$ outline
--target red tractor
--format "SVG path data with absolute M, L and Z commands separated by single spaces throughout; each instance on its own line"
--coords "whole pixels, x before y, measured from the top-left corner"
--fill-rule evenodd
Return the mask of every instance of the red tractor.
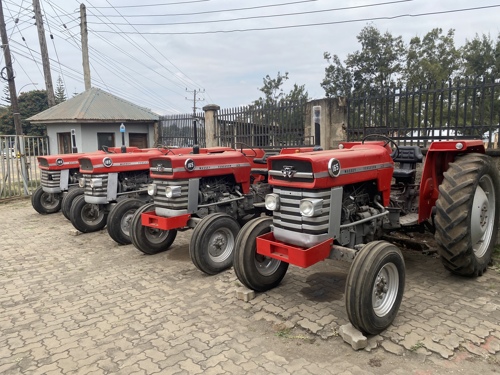
M 84 156 L 93 154 L 102 155 L 106 153 L 103 150 L 90 153 L 81 153 L 50 155 L 37 157 L 38 163 L 41 170 L 41 184 L 32 195 L 31 200 L 33 208 L 40 214 L 51 214 L 61 210 L 64 216 L 69 220 L 69 212 L 73 199 L 78 195 L 83 194 L 83 190 L 78 188 L 78 184 L 80 176 L 78 159 Z M 119 152 L 120 148 L 109 148 L 109 152 Z M 138 149 L 129 147 L 126 152 L 130 152 Z
M 352 325 L 365 334 L 376 334 L 387 328 L 395 318 L 402 299 L 405 283 L 405 264 L 400 250 L 393 244 L 380 239 L 387 231 L 402 230 L 420 226 L 434 232 L 439 254 L 445 268 L 453 273 L 465 276 L 481 276 L 490 262 L 498 230 L 500 201 L 497 197 L 500 186 L 499 173 L 492 159 L 486 155 L 483 143 L 479 140 L 444 141 L 432 143 L 427 152 L 420 182 L 416 183 L 416 167 L 424 158 L 418 146 L 398 146 L 392 139 L 378 135 L 385 141 L 343 143 L 338 150 L 273 156 L 268 159 L 269 183 L 274 191 L 265 197 L 265 207 L 272 212 L 272 217 L 259 217 L 248 222 L 237 235 L 234 257 L 234 269 L 239 280 L 249 288 L 261 292 L 278 286 L 284 277 L 290 264 L 305 268 L 327 258 L 352 262 L 346 281 L 345 298 L 347 314 Z
M 239 231 L 242 224 L 252 218 L 260 216 L 265 211 L 264 198 L 271 190 L 267 183 L 266 152 L 261 149 L 243 148 L 238 151 L 234 150 L 216 150 L 206 153 L 179 155 L 168 155 L 151 159 L 150 164 L 151 175 L 153 182 L 148 189 L 153 202 L 138 209 L 132 218 L 131 227 L 131 240 L 135 247 L 146 254 L 154 254 L 168 249 L 174 242 L 177 232 L 194 228 L 190 242 L 189 250 L 192 261 L 200 270 L 208 274 L 215 274 L 231 266 L 236 235 Z M 300 148 L 284 152 L 301 152 Z

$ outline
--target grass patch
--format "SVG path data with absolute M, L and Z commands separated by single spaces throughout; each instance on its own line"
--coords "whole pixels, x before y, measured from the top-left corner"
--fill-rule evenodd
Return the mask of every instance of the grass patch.
M 414 352 L 421 348 L 424 348 L 425 347 L 424 343 L 423 343 L 419 341 L 420 342 L 418 342 L 410 348 L 410 351 Z

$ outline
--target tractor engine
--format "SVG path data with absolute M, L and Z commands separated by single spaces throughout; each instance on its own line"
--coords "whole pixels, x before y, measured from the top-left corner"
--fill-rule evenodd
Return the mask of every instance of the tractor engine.
M 118 177 L 119 183 L 119 192 L 124 192 L 135 191 L 145 187 L 152 181 L 147 170 L 136 171 L 126 172 L 120 173 Z
M 339 243 L 344 246 L 352 248 L 358 244 L 371 242 L 381 235 L 382 223 L 382 219 L 374 220 L 369 220 L 352 226 L 349 224 L 358 222 L 372 217 L 381 213 L 381 209 L 374 204 L 374 200 L 379 199 L 377 195 L 376 186 L 375 182 L 368 182 L 344 186 L 342 203 L 341 224 Z

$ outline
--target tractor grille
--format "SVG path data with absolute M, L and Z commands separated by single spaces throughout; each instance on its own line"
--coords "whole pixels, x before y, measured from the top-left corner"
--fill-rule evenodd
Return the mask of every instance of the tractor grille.
M 154 203 L 156 207 L 161 208 L 176 210 L 184 210 L 188 208 L 188 200 L 189 180 L 156 180 L 156 178 L 153 182 L 157 187 L 157 192 L 154 198 Z M 169 198 L 165 197 L 166 186 L 181 186 L 181 197 Z
M 329 225 L 330 203 L 331 189 L 314 190 L 287 188 L 278 188 L 274 187 L 273 193 L 278 194 L 280 198 L 280 206 L 279 210 L 273 212 L 273 226 L 299 233 L 314 235 L 319 235 L 328 233 Z M 318 216 L 312 217 L 305 217 L 300 214 L 299 204 L 302 198 L 314 198 L 323 199 L 322 213 Z
M 314 177 L 312 165 L 310 161 L 296 160 L 277 159 L 271 161 L 271 168 L 268 173 L 273 176 L 274 179 L 278 180 L 282 180 L 289 181 L 293 176 L 293 182 L 310 182 L 314 180 Z M 287 170 L 292 175 L 287 176 Z
M 41 183 L 42 187 L 51 189 L 60 187 L 60 183 L 61 173 L 60 171 L 50 171 L 42 170 L 41 179 Z
M 85 188 L 84 194 L 88 196 L 101 197 L 107 198 L 108 176 L 108 174 L 83 174 L 82 178 L 83 177 L 85 181 L 84 190 Z M 90 185 L 90 179 L 101 178 L 102 180 L 102 187 L 96 187 L 92 188 Z

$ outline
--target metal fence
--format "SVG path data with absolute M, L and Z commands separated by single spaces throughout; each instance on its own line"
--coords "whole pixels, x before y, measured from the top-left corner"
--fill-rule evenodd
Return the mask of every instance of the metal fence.
M 47 155 L 49 151 L 48 137 L 24 136 L 2 136 L 0 138 L 0 199 L 6 199 L 30 195 L 40 184 L 41 175 L 36 158 L 41 155 Z
M 217 114 L 216 138 L 219 145 L 229 147 L 238 147 L 239 144 L 245 144 L 252 147 L 273 148 L 279 148 L 289 146 L 314 145 L 314 136 L 306 136 L 305 132 L 306 116 L 308 115 L 307 102 L 284 102 L 271 105 L 257 106 L 248 106 L 219 110 Z
M 375 133 L 389 136 L 403 144 L 417 144 L 425 146 L 432 140 L 440 140 L 454 138 L 467 138 L 482 139 L 488 147 L 498 147 L 498 136 L 500 121 L 500 80 L 492 78 L 461 79 L 412 88 L 402 87 L 387 88 L 377 95 L 371 95 L 364 93 L 354 94 L 348 101 L 347 140 L 359 140 L 367 135 Z
M 159 122 L 159 134 L 158 141 L 160 145 L 172 147 L 192 147 L 194 144 L 194 131 L 193 114 L 181 114 L 175 115 L 161 116 Z M 204 113 L 197 113 L 196 115 L 197 139 L 198 144 L 201 148 L 206 146 L 205 137 L 205 126 Z

